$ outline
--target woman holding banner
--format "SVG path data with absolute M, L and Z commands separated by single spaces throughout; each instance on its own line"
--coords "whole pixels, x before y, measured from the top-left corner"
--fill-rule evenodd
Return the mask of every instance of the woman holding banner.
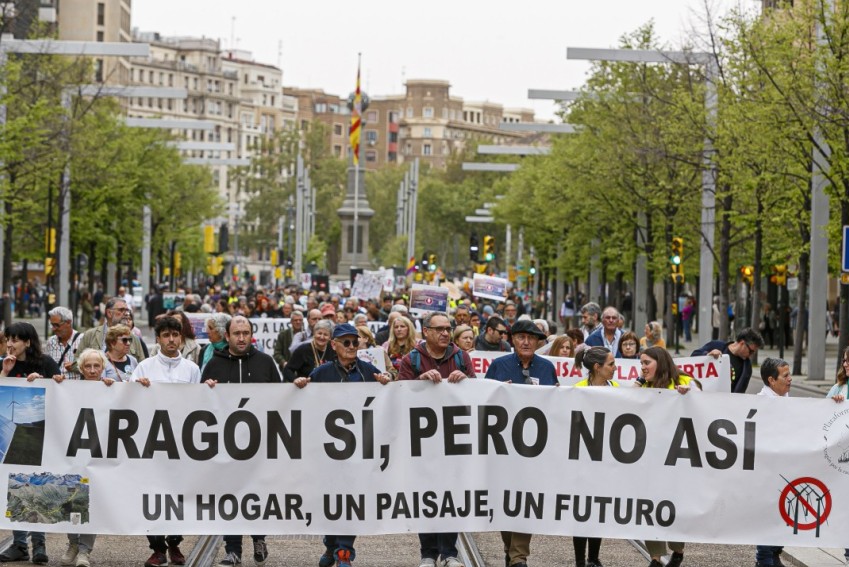
M 294 351 L 283 372 L 285 382 L 293 383 L 297 377 L 308 377 L 313 370 L 322 364 L 336 360 L 334 349 L 328 347 L 334 324 L 328 320 L 324 319 L 317 322 L 313 330 L 312 340 L 298 346 Z
M 636 380 L 641 387 L 648 388 L 675 389 L 681 394 L 685 394 L 689 392 L 694 381 L 693 377 L 679 370 L 671 356 L 665 349 L 656 346 L 647 348 L 640 356 L 640 361 L 642 377 Z
M 616 369 L 616 365 L 613 353 L 607 348 L 598 346 L 580 350 L 575 357 L 575 365 L 581 365 L 588 370 L 588 378 L 575 384 L 575 387 L 585 387 L 606 386 L 619 387 L 618 383 L 612 379 Z M 573 536 L 573 544 L 576 560 L 576 567 L 601 567 L 599 556 L 602 539 Z
M 640 356 L 642 375 L 637 381 L 642 388 L 655 388 L 675 390 L 683 395 L 689 392 L 694 379 L 687 374 L 680 371 L 669 353 L 663 348 L 655 346 L 646 349 Z M 673 567 L 679 567 L 683 560 L 685 543 L 681 542 L 646 540 L 645 544 L 651 559 L 650 567 L 662 567 L 661 557 L 666 553 L 668 547 L 673 553 L 667 565 Z

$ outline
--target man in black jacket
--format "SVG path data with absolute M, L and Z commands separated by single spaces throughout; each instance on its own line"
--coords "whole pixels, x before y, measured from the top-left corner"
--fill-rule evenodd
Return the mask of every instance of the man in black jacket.
M 271 356 L 257 350 L 252 344 L 252 328 L 248 319 L 242 316 L 235 316 L 227 323 L 225 336 L 229 348 L 219 351 L 215 351 L 212 358 L 204 369 L 201 380 L 212 388 L 218 383 L 281 383 L 281 377 L 276 363 Z M 224 536 L 225 558 L 218 564 L 224 567 L 241 564 L 242 544 L 242 535 Z M 264 535 L 252 535 L 254 547 L 254 560 L 259 566 L 267 560 L 268 553 Z

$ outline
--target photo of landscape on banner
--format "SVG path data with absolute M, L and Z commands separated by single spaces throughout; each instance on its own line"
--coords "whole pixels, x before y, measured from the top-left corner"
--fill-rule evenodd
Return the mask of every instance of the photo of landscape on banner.
M 45 427 L 45 388 L 0 386 L 0 461 L 4 464 L 40 466 L 42 461 Z

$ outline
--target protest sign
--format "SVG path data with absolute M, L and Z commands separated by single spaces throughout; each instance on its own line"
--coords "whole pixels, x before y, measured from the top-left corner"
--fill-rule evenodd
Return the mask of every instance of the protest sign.
M 472 293 L 477 298 L 481 298 L 490 299 L 501 302 L 506 301 L 507 291 L 509 283 L 507 279 L 479 274 L 474 274 Z
M 364 300 L 379 298 L 383 287 L 383 280 L 381 272 L 364 271 L 364 272 L 356 275 L 356 279 L 351 290 L 351 295 Z
M 826 399 L 786 399 L 718 393 L 689 394 L 636 388 L 537 387 L 467 379 L 458 384 L 411 381 L 377 384 L 312 384 L 300 390 L 292 385 L 220 384 L 213 389 L 203 385 L 118 383 L 108 387 L 92 382 L 0 379 L 0 408 L 15 400 L 15 416 L 2 409 L 5 457 L 0 469 L 8 489 L 0 492 L 4 530 L 113 534 L 370 534 L 423 532 L 519 531 L 524 533 L 719 543 L 843 547 L 849 509 L 841 505 L 849 495 L 848 470 L 841 457 L 849 437 L 849 409 Z
M 448 289 L 439 286 L 435 286 L 419 284 L 413 284 L 411 288 L 409 310 L 412 315 L 421 316 L 430 311 L 447 313 L 448 301 Z
M 378 368 L 382 372 L 386 372 L 387 368 L 386 367 L 385 352 L 382 347 L 379 346 L 375 347 L 371 347 L 367 349 L 358 350 L 357 355 L 359 359 L 370 363 Z

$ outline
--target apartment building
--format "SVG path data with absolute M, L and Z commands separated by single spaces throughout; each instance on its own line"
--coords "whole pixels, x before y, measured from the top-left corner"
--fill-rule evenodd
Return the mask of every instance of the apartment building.
M 437 168 L 444 168 L 452 152 L 461 151 L 469 141 L 492 144 L 517 143 L 526 139 L 527 133 L 508 132 L 498 129 L 501 122 L 534 122 L 533 111 L 525 109 L 506 109 L 500 104 L 489 102 L 466 102 L 462 98 L 450 95 L 450 82 L 442 80 L 407 80 L 405 95 L 373 96 L 364 114 L 361 141 L 361 163 L 368 169 L 377 169 L 388 164 L 401 163 L 417 158 Z M 351 119 L 346 99 L 317 90 L 308 90 L 286 87 L 284 91 L 299 99 L 299 123 L 304 125 L 314 119 L 332 126 L 328 142 L 336 156 L 349 156 L 347 129 Z
M 51 2 L 41 2 L 46 6 L 55 3 L 60 40 L 110 42 L 132 42 L 131 23 L 131 0 L 55 0 Z M 119 85 L 124 85 L 128 82 L 131 62 L 127 58 L 108 57 L 95 59 L 95 81 Z

